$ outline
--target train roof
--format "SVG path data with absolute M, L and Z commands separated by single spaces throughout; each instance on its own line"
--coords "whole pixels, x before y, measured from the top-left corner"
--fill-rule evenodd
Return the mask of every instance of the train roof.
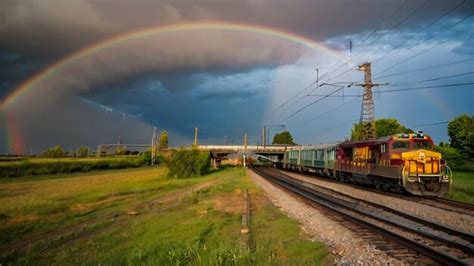
M 302 150 L 317 149 L 325 149 L 334 147 L 343 142 L 341 141 L 339 142 L 328 143 L 322 144 L 318 144 L 312 145 L 314 144 L 308 145 L 304 145 L 302 146 Z
M 346 141 L 342 143 L 341 142 L 341 146 L 349 147 L 353 147 L 371 145 L 375 145 L 385 143 L 389 141 L 392 137 L 393 136 L 385 136 L 387 137 L 382 137 L 377 139 L 371 140 L 350 141 Z
M 427 135 L 423 134 L 423 132 L 418 132 L 416 133 L 403 133 L 387 136 L 372 140 L 350 141 L 348 141 L 341 143 L 341 146 L 346 147 L 354 147 L 370 145 L 375 145 L 387 143 L 390 140 L 401 140 L 422 139 L 432 141 L 430 137 Z

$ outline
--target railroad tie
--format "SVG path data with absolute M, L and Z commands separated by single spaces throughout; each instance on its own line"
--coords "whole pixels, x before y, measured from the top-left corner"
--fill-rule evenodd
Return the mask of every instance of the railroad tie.
M 245 189 L 244 194 L 243 208 L 242 217 L 242 221 L 241 228 L 240 232 L 243 234 L 248 234 L 249 232 L 249 214 L 250 216 L 249 207 L 249 200 L 248 189 Z

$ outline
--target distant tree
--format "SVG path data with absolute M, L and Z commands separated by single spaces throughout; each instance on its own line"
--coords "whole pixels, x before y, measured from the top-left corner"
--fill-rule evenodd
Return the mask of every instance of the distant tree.
M 455 148 L 447 144 L 441 142 L 439 146 L 435 146 L 435 150 L 441 153 L 444 160 L 446 160 L 449 166 L 454 169 L 458 169 L 464 167 L 466 163 L 464 159 L 466 158 Z
M 163 131 L 162 133 L 161 131 L 159 142 L 159 150 L 166 149 L 168 148 L 168 135 L 167 131 Z
M 117 145 L 116 148 L 115 155 L 125 155 L 125 146 L 121 145 Z
M 65 152 L 63 148 L 61 146 L 57 145 L 54 147 L 52 147 L 48 148 L 41 153 L 42 158 L 43 157 L 56 158 L 65 156 Z
M 98 152 L 97 150 L 98 156 L 103 157 L 101 156 L 106 156 L 108 155 L 108 151 L 109 147 L 108 145 L 99 145 Z
M 183 148 L 174 152 L 167 162 L 168 170 L 168 176 L 176 178 L 189 178 L 195 176 L 201 176 L 209 171 L 210 163 L 210 153 L 208 152 L 200 151 L 194 148 L 189 150 Z
M 76 153 L 77 157 L 88 157 L 89 155 L 90 149 L 88 147 L 82 146 L 80 147 L 79 147 Z
M 275 135 L 273 139 L 272 144 L 282 144 L 295 145 L 293 138 L 290 132 L 288 131 L 284 131 L 276 134 Z
M 376 137 L 381 137 L 388 136 L 400 133 L 413 133 L 413 130 L 410 129 L 401 124 L 397 119 L 391 118 L 385 118 L 381 119 L 377 119 L 375 123 L 376 129 Z M 351 140 L 362 140 L 362 132 L 363 126 L 360 122 L 353 125 L 351 132 Z
M 464 114 L 455 118 L 449 122 L 448 127 L 448 134 L 450 138 L 451 146 L 460 151 L 464 155 L 473 159 L 474 155 L 474 116 L 470 116 L 466 114 Z

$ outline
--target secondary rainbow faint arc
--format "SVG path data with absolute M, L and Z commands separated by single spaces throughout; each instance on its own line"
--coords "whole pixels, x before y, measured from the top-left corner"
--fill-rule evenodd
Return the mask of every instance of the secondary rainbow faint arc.
M 118 35 L 104 40 L 79 50 L 65 57 L 54 63 L 42 71 L 25 81 L 6 97 L 2 103 L 0 109 L 5 109 L 13 105 L 17 99 L 34 89 L 35 85 L 43 80 L 53 76 L 58 70 L 83 58 L 118 44 L 131 40 L 159 34 L 184 31 L 201 30 L 219 30 L 256 33 L 290 41 L 311 49 L 317 50 L 333 57 L 340 61 L 346 61 L 345 57 L 338 51 L 330 48 L 321 43 L 297 34 L 269 27 L 257 25 L 236 23 L 214 22 L 197 22 L 193 23 L 184 23 L 153 27 Z

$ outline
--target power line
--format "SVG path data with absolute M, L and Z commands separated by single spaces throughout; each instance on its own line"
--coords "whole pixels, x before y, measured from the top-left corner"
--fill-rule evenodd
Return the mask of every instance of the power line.
M 431 69 L 437 68 L 450 65 L 458 64 L 467 62 L 474 61 L 474 59 L 465 59 L 467 60 L 462 60 L 453 62 L 436 65 L 431 66 L 417 69 L 399 72 L 382 76 L 375 76 L 375 78 L 385 78 L 389 77 L 402 75 L 410 73 L 419 72 L 426 70 Z
M 310 103 L 299 109 L 295 112 L 286 117 L 283 121 L 285 121 L 290 118 L 304 110 L 318 102 L 319 102 L 327 98 L 341 90 L 345 88 L 343 87 L 334 91 L 328 95 L 326 95 Z
M 451 8 L 445 12 L 421 30 L 394 48 L 389 52 L 375 60 L 373 62 L 379 61 L 385 57 L 389 54 L 395 51 L 423 31 L 430 27 L 437 22 L 465 3 L 467 0 L 463 0 L 462 2 Z M 447 27 L 444 29 L 422 41 L 426 41 L 435 37 L 447 30 L 452 28 L 462 23 L 466 20 L 470 18 L 473 14 L 452 25 Z M 416 55 L 405 61 L 399 62 L 399 64 L 405 63 L 405 62 L 413 59 L 413 58 L 418 56 L 447 42 L 448 40 L 432 47 L 427 50 Z M 378 73 L 379 75 L 389 70 L 397 65 L 396 63 L 395 65 L 391 66 L 383 71 Z M 351 70 L 349 69 L 335 77 L 336 78 L 345 74 Z M 406 49 L 410 49 L 420 44 L 418 43 Z M 418 7 L 423 6 L 427 3 L 425 2 Z M 376 76 L 373 78 L 381 78 Z M 414 12 L 410 13 L 413 14 Z
M 401 25 L 417 12 L 423 7 L 427 4 L 428 0 L 425 0 L 423 3 L 413 10 L 410 14 L 400 21 L 387 32 L 377 39 L 373 41 L 369 44 L 364 47 L 368 47 L 385 36 L 387 34 Z M 335 68 L 331 73 L 329 72 L 324 73 L 321 77 L 321 79 L 329 73 L 330 73 L 329 77 L 325 80 L 327 81 L 331 79 L 331 75 L 338 69 L 343 66 L 348 64 L 352 59 L 351 57 L 351 59 L 346 61 L 342 65 Z M 398 9 L 389 17 L 391 18 L 395 16 L 402 8 L 408 1 L 407 0 L 402 4 L 398 7 Z M 350 68 L 337 76 L 332 78 L 336 78 L 356 68 L 356 66 L 355 66 L 351 68 Z M 373 35 L 378 30 L 375 30 L 375 31 L 368 35 L 362 42 L 363 43 Z M 290 108 L 297 104 L 301 99 L 305 97 L 306 96 L 301 96 L 295 103 L 290 106 Z M 312 90 L 311 90 L 307 96 L 311 93 L 317 90 L 317 89 L 322 86 L 319 86 Z M 278 110 L 289 102 L 289 101 L 284 102 L 278 109 L 277 107 Z M 311 87 L 314 83 L 310 85 Z M 367 50 L 366 48 L 364 51 Z
M 404 41 L 398 45 L 394 48 L 392 48 L 390 52 L 387 53 L 381 57 L 371 62 L 375 62 L 379 61 L 387 56 L 393 52 L 401 47 L 416 36 L 430 27 L 436 23 L 455 10 L 461 6 L 467 1 L 465 0 L 464 0 L 455 6 L 449 9 L 427 25 L 423 28 L 417 32 L 409 38 Z M 431 39 L 430 38 L 423 40 L 425 41 L 429 39 Z
M 356 100 L 358 99 L 356 98 L 354 99 L 353 99 L 349 101 L 347 101 L 327 111 L 322 113 L 317 116 L 312 118 L 309 120 L 304 121 L 304 122 L 308 122 L 313 121 L 325 115 L 342 107 L 345 106 L 345 105 L 355 101 Z
M 376 42 L 380 40 L 391 32 L 395 29 L 397 28 L 405 22 L 410 18 L 428 3 L 428 0 L 425 0 L 425 1 L 413 10 L 410 14 L 400 21 L 388 31 L 383 34 L 383 35 L 366 46 L 367 48 L 372 45 Z M 363 56 L 366 53 L 367 49 L 366 50 L 365 48 Z
M 474 83 L 474 82 L 469 82 L 465 83 L 447 84 L 431 86 L 414 87 L 412 88 L 399 89 L 387 90 L 382 90 L 377 93 L 387 93 L 403 91 L 419 90 L 426 89 L 438 88 L 449 87 L 455 87 L 462 86 L 473 85 Z
M 422 83 L 435 81 L 452 78 L 462 76 L 469 75 L 474 73 L 474 71 L 469 71 L 471 72 L 467 72 L 459 74 L 452 75 L 441 77 L 428 79 L 416 81 L 411 81 L 396 83 L 392 83 L 388 85 L 392 86 L 397 86 L 404 85 L 417 84 Z
M 448 121 L 445 121 L 441 122 L 437 122 L 425 124 L 417 125 L 413 126 L 412 128 L 428 127 L 431 126 L 440 125 L 447 124 L 450 122 Z
M 396 63 L 388 67 L 382 71 L 376 74 L 379 75 L 385 73 L 390 70 L 397 66 L 398 66 L 412 60 L 417 57 L 425 53 L 450 41 L 450 39 L 446 39 L 445 41 L 440 42 L 437 44 L 425 50 L 423 50 L 407 59 Z M 464 22 L 473 16 L 473 14 L 472 14 L 454 24 L 449 27 L 449 29 L 451 29 Z M 439 35 L 441 33 L 445 31 L 441 31 L 434 35 L 435 36 Z M 413 46 L 406 49 L 410 49 L 420 44 L 417 44 Z
M 387 93 L 397 92 L 404 91 L 410 91 L 414 90 L 431 89 L 447 87 L 458 87 L 462 86 L 473 85 L 474 83 L 474 82 L 467 82 L 465 83 L 445 84 L 441 85 L 425 86 L 420 87 L 416 87 L 400 89 L 382 90 L 380 90 L 376 93 L 382 93 L 380 94 Z M 334 91 L 333 93 L 318 95 L 324 98 L 335 97 L 334 95 Z M 343 95 L 337 96 L 338 97 L 363 97 L 360 95 L 355 95 L 351 94 L 353 95 L 347 95 L 341 96 Z M 336 91 L 336 92 L 342 89 L 342 88 Z
M 352 57 L 350 60 L 348 60 L 334 68 L 330 71 L 327 72 L 321 76 L 321 79 L 327 75 L 329 73 L 330 73 L 328 78 L 324 81 L 326 82 L 332 79 L 331 78 L 331 77 L 337 70 L 346 65 L 348 65 L 348 63 L 352 61 Z M 375 42 L 373 42 L 369 45 L 364 45 L 365 41 L 372 37 L 378 30 L 376 27 L 368 36 L 361 41 L 362 47 L 367 47 L 373 44 Z M 403 6 L 405 6 L 408 1 L 409 0 L 406 0 L 401 4 L 389 18 L 391 19 L 392 18 L 401 10 Z M 425 0 L 425 5 L 427 1 L 428 0 Z M 381 36 L 383 37 L 385 34 Z M 343 73 L 347 73 L 347 71 Z M 405 21 L 407 19 L 406 17 Z M 399 25 L 395 26 L 398 27 L 398 26 Z M 366 51 L 366 50 L 367 49 L 363 50 Z
M 284 106 L 287 104 L 298 95 L 303 92 L 305 91 L 318 82 L 318 80 L 315 80 L 315 81 L 295 94 L 286 101 L 280 105 L 274 110 L 271 112 L 271 116 L 279 110 Z

